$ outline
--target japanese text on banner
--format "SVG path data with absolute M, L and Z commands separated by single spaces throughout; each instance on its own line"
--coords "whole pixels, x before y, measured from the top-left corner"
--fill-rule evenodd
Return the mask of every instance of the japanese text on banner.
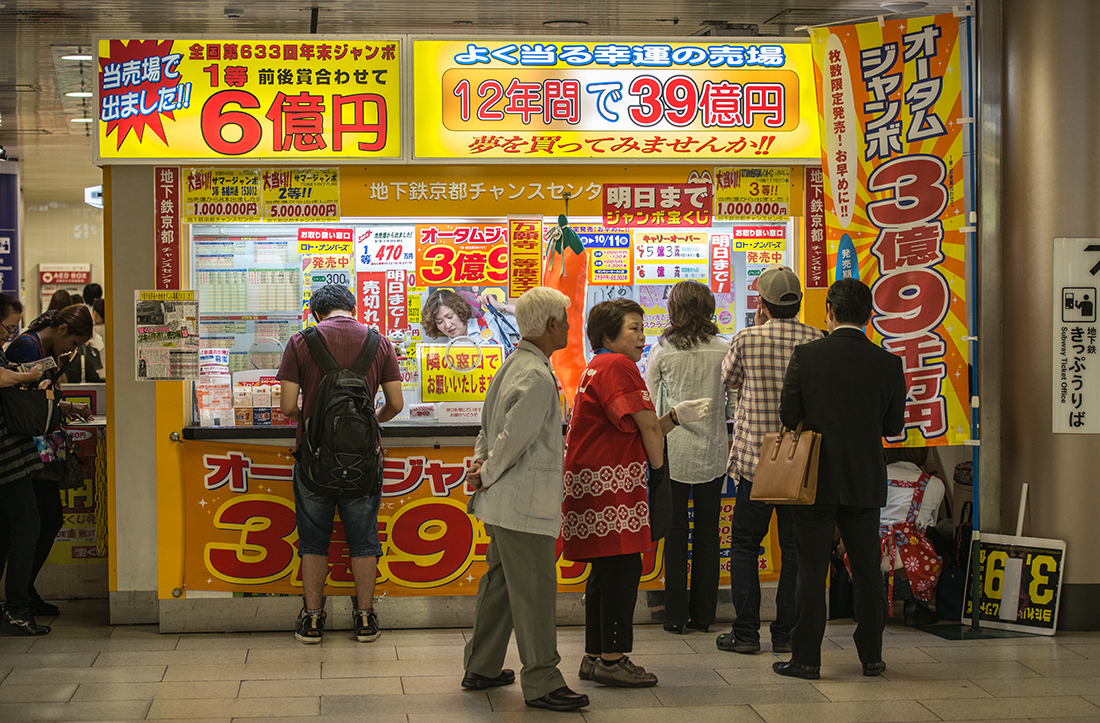
M 205 38 L 154 40 L 99 39 L 98 44 L 98 90 L 97 157 L 103 161 L 158 158 L 218 160 L 262 159 L 281 160 L 332 160 L 400 157 L 401 41 L 395 38 L 329 42 L 314 39 L 256 40 L 250 39 L 218 40 Z
M 603 209 L 603 225 L 611 227 L 670 227 L 703 228 L 710 226 L 712 211 L 713 190 L 709 184 L 667 184 L 608 184 L 604 186 Z
M 812 42 L 822 125 L 822 144 L 828 252 L 832 278 L 858 277 L 872 288 L 874 308 L 870 333 L 873 339 L 902 358 L 908 390 L 903 434 L 888 441 L 914 446 L 959 444 L 970 437 L 968 361 L 964 227 L 967 209 L 964 194 L 967 165 L 961 119 L 970 102 L 961 93 L 962 60 L 958 18 L 948 14 L 878 23 L 814 29 Z
M 508 225 L 498 224 L 434 225 L 416 225 L 416 272 L 419 285 L 438 286 L 456 285 L 463 286 L 505 284 L 508 280 Z

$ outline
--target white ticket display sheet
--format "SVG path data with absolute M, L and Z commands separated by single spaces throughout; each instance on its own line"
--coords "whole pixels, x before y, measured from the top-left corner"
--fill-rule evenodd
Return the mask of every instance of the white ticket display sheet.
M 199 375 L 198 302 L 193 291 L 139 291 L 135 292 L 136 366 L 136 380 L 141 381 L 198 381 Z
M 1100 287 L 1100 238 L 1055 238 L 1054 242 L 1053 265 L 1053 393 L 1052 432 L 1057 433 L 1100 434 L 1100 357 L 1097 353 L 1097 300 Z

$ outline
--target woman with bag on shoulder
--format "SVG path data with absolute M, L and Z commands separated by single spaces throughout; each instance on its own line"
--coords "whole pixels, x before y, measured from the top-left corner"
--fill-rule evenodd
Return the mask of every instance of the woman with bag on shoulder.
M 684 399 L 710 399 L 710 412 L 701 420 L 680 426 L 668 433 L 668 471 L 672 487 L 673 523 L 664 548 L 666 611 L 664 629 L 675 634 L 695 629 L 706 633 L 715 621 L 719 584 L 719 521 L 728 454 L 728 435 L 726 422 L 736 403 L 736 394 L 728 393 L 722 379 L 722 363 L 729 349 L 729 342 L 718 336 L 718 326 L 714 323 L 715 299 L 708 287 L 695 281 L 681 281 L 672 288 L 668 298 L 669 325 L 651 350 L 646 371 L 646 382 L 660 416 Z M 694 500 L 690 593 L 688 586 L 688 497 Z
M 27 329 L 8 346 L 6 353 L 9 362 L 23 364 L 53 356 L 59 367 L 47 371 L 46 377 L 50 386 L 60 393 L 59 380 L 64 377 L 67 362 L 60 357 L 69 357 L 71 353 L 90 339 L 93 331 L 92 313 L 82 304 L 74 304 L 61 309 L 47 311 L 28 325 Z M 40 472 L 34 482 L 34 490 L 39 516 L 39 533 L 35 547 L 28 593 L 34 614 L 42 616 L 59 614 L 59 608 L 41 599 L 34 587 L 34 582 L 49 554 L 55 539 L 63 524 L 63 513 L 57 474 L 45 475 Z M 61 461 L 58 471 L 64 474 L 65 431 L 59 430 L 52 435 L 35 438 L 41 457 L 47 457 L 54 461 Z M 58 405 L 66 415 L 88 420 L 93 417 L 85 404 L 62 401 Z
M 2 619 L 7 632 L 20 635 L 45 635 L 51 628 L 37 624 L 30 594 L 35 547 L 39 536 L 39 516 L 33 481 L 43 466 L 36 446 L 31 438 L 11 434 L 0 412 L 0 521 L 4 532 L 0 536 L 0 572 L 6 567 L 6 604 L 2 614 Z M 0 293 L 0 346 L 18 332 L 23 307 L 20 301 Z M 4 353 L 0 350 L 0 388 L 37 383 L 42 373 L 37 371 L 22 373 L 11 369 Z
M 586 333 L 595 355 L 582 374 L 574 402 L 566 443 L 562 536 L 564 557 L 572 561 L 591 563 L 585 598 L 586 633 L 585 654 L 580 667 L 579 678 L 615 687 L 646 687 L 656 685 L 657 677 L 631 662 L 626 654 L 632 652 L 632 621 L 642 569 L 641 553 L 649 549 L 652 540 L 647 488 L 647 459 L 654 476 L 664 475 L 664 436 L 678 424 L 705 418 L 710 401 L 706 399 L 683 401 L 659 419 L 637 366 L 644 352 L 643 309 L 633 300 L 619 299 L 598 304 L 589 311 Z

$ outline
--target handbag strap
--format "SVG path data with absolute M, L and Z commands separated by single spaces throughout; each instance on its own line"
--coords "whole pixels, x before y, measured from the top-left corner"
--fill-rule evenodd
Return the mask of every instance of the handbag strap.
M 791 430 L 782 426 L 777 435 L 776 442 L 773 448 L 771 461 L 775 462 L 778 458 L 779 453 L 783 437 L 789 430 L 794 435 L 791 449 L 788 456 L 788 460 L 793 459 L 797 448 L 798 441 L 803 431 L 804 422 L 800 421 L 798 425 L 795 429 Z

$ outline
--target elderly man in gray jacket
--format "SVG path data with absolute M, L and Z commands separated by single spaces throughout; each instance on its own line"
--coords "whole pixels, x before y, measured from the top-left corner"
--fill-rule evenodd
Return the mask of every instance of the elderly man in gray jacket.
M 570 691 L 556 665 L 560 662 L 556 642 L 556 540 L 560 531 L 563 488 L 563 439 L 558 387 L 548 356 L 566 346 L 569 328 L 567 313 L 570 299 L 556 290 L 540 286 L 524 293 L 516 303 L 515 314 L 522 340 L 494 377 L 488 389 L 482 415 L 482 428 L 475 445 L 475 460 L 466 478 L 474 492 L 467 511 L 482 520 L 491 539 L 486 555 L 487 569 L 480 581 L 472 636 L 465 648 L 463 689 L 478 690 L 514 683 L 515 672 L 502 668 L 513 627 L 522 663 L 521 686 L 527 706 L 567 712 L 589 705 L 588 696 Z

